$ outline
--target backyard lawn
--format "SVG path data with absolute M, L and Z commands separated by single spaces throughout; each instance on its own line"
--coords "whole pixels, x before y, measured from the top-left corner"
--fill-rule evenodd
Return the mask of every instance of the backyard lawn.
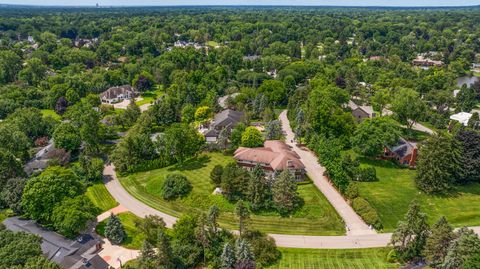
M 136 102 L 137 105 L 140 106 L 145 104 L 149 104 L 153 102 L 157 99 L 164 94 L 163 89 L 164 88 L 160 85 L 158 85 L 154 90 L 148 91 L 145 92 L 141 94 L 142 100 Z
M 126 237 L 120 245 L 130 249 L 140 249 L 142 245 L 145 238 L 144 234 L 143 234 L 137 229 L 135 225 L 135 221 L 141 221 L 142 219 L 136 216 L 129 212 L 119 213 L 118 216 L 124 227 L 126 233 Z M 99 235 L 104 236 L 105 225 L 106 225 L 108 218 L 97 225 L 96 230 Z
M 280 248 L 282 255 L 281 260 L 276 264 L 268 268 L 283 269 L 355 269 L 362 269 L 379 268 L 386 269 L 393 268 L 398 268 L 399 264 L 393 264 L 386 262 L 387 253 L 391 250 L 388 248 L 359 249 L 304 249 Z
M 61 120 L 61 116 L 57 114 L 54 110 L 50 109 L 42 109 L 41 112 L 44 118 L 45 117 L 49 117 L 49 116 L 56 120 L 60 121 Z
M 403 217 L 408 209 L 410 202 L 416 199 L 421 204 L 423 211 L 428 215 L 430 224 L 434 223 L 442 216 L 446 216 L 449 222 L 455 227 L 466 226 L 475 226 L 480 225 L 480 184 L 472 184 L 465 186 L 459 187 L 456 193 L 446 196 L 441 196 L 427 195 L 419 191 L 416 187 L 414 182 L 414 178 L 416 174 L 416 170 L 402 169 L 396 167 L 393 163 L 386 161 L 371 161 L 362 159 L 360 163 L 372 165 L 376 168 L 379 181 L 359 183 L 360 195 L 365 198 L 377 209 L 385 231 L 392 231 Z
M 86 195 L 92 202 L 93 204 L 104 212 L 108 210 L 117 206 L 118 204 L 111 195 L 108 191 L 105 186 L 102 182 L 98 182 L 87 188 Z
M 214 166 L 218 164 L 225 165 L 234 159 L 219 153 L 207 153 L 183 164 L 130 175 L 120 178 L 121 183 L 129 193 L 146 204 L 163 212 L 176 216 L 186 213 L 206 211 L 213 205 L 217 205 L 222 212 L 219 221 L 224 228 L 237 229 L 237 220 L 233 213 L 235 205 L 221 196 L 211 194 L 215 188 L 210 182 L 209 175 Z M 299 194 L 303 197 L 305 204 L 289 218 L 280 217 L 276 212 L 266 212 L 252 215 L 252 227 L 268 233 L 301 234 L 316 235 L 339 235 L 344 234 L 344 224 L 336 212 L 326 199 L 312 183 L 299 185 Z M 191 193 L 187 197 L 173 201 L 167 201 L 161 198 L 161 187 L 166 175 L 171 173 L 179 173 L 185 175 L 192 184 L 193 188 Z

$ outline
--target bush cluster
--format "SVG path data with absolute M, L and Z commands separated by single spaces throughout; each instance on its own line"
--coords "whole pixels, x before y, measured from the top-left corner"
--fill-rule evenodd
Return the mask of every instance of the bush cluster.
M 162 187 L 162 197 L 167 200 L 174 199 L 185 196 L 190 192 L 192 188 L 191 184 L 185 176 L 178 174 L 170 174 L 166 176 L 166 179 Z
M 377 229 L 381 229 L 382 227 L 378 214 L 374 208 L 370 205 L 368 201 L 361 197 L 356 197 L 358 198 L 353 199 L 352 204 L 353 209 L 358 213 L 367 224 L 371 225 L 375 228 Z

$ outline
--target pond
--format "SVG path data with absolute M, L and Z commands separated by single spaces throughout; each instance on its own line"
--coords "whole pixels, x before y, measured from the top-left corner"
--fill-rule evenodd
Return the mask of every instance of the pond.
M 480 79 L 479 77 L 476 77 L 465 76 L 457 78 L 456 82 L 458 87 L 460 87 L 464 84 L 467 84 L 467 86 L 471 86 L 474 82 Z

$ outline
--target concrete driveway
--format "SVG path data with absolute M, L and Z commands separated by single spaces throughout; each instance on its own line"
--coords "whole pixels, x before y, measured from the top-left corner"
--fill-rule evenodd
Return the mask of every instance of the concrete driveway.
M 318 158 L 311 151 L 297 147 L 296 144 L 291 142 L 294 140 L 294 134 L 290 126 L 290 123 L 287 117 L 287 111 L 283 110 L 280 115 L 279 118 L 282 124 L 282 128 L 286 136 L 286 142 L 301 158 L 301 160 L 305 166 L 308 175 L 315 185 L 320 190 L 342 218 L 346 225 L 347 231 L 347 235 L 369 235 L 376 234 L 376 231 L 370 228 L 356 213 L 336 189 L 324 175 L 325 168 L 318 163 Z

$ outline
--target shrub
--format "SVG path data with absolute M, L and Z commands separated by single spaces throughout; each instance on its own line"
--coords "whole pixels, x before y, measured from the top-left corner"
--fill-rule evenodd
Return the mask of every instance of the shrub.
M 255 257 L 255 262 L 263 267 L 269 266 L 273 264 L 280 259 L 281 255 L 280 251 L 277 248 L 274 239 L 269 236 L 258 231 L 248 231 L 245 235 L 245 239 L 250 243 L 252 251 Z
M 357 174 L 357 181 L 364 182 L 368 182 L 377 181 L 376 170 L 374 167 L 366 167 L 364 168 L 359 168 Z
M 345 194 L 345 196 L 350 200 L 352 200 L 358 197 L 359 197 L 359 193 L 358 186 L 356 184 L 352 183 L 351 184 L 350 183 L 346 189 Z
M 216 165 L 212 170 L 210 174 L 210 178 L 213 185 L 218 186 L 221 184 L 221 180 L 223 172 L 223 166 L 221 165 Z
M 162 197 L 167 200 L 171 199 L 175 199 L 179 197 L 182 197 L 186 195 L 190 192 L 192 188 L 191 184 L 187 179 L 185 176 L 178 174 L 168 174 L 162 188 Z
M 398 259 L 396 251 L 393 248 L 387 255 L 387 262 L 390 263 L 396 263 Z
M 356 197 L 358 198 L 353 199 L 352 206 L 355 211 L 359 214 L 366 223 L 373 226 L 373 227 L 377 229 L 381 229 L 382 227 L 379 217 L 376 211 L 368 202 L 368 201 L 361 197 Z

